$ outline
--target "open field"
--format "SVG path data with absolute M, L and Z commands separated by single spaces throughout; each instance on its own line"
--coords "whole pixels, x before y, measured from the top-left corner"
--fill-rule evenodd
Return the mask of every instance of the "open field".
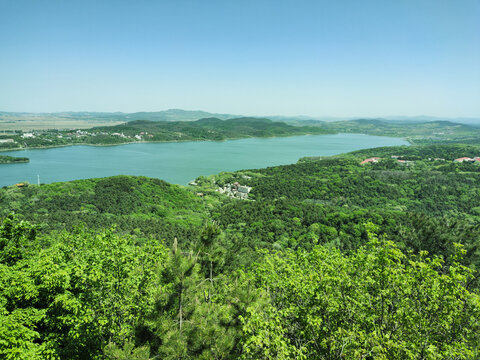
M 234 115 L 209 113 L 202 111 L 194 111 L 175 109 L 170 109 L 165 111 L 151 112 L 123 113 L 119 112 L 67 112 L 45 113 L 7 112 L 0 111 L 0 131 L 13 130 L 20 130 L 24 131 L 54 129 L 82 129 L 91 128 L 95 126 L 111 126 L 134 120 L 167 121 L 195 121 L 202 118 L 215 117 L 223 120 L 236 117 Z
M 74 129 L 83 128 L 81 129 L 91 128 L 95 126 L 111 126 L 123 123 L 125 121 L 105 120 L 72 120 L 48 117 L 34 117 L 18 120 L 11 119 L 0 116 L 0 131 L 7 131 L 20 130 L 24 131 L 54 129 Z

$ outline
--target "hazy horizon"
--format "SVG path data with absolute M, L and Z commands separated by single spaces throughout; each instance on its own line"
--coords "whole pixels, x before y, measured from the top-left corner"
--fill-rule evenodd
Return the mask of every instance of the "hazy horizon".
M 172 111 L 191 112 L 201 112 L 216 115 L 227 115 L 243 117 L 252 117 L 293 118 L 304 118 L 308 120 L 311 119 L 324 119 L 345 120 L 366 118 L 369 119 L 384 119 L 388 120 L 405 118 L 406 119 L 422 119 L 422 118 L 435 120 L 439 119 L 452 120 L 476 120 L 480 121 L 480 117 L 458 117 L 434 116 L 422 114 L 409 116 L 401 115 L 388 115 L 366 116 L 341 116 L 321 115 L 299 114 L 290 115 L 278 114 L 269 114 L 265 115 L 251 114 L 234 114 L 230 112 L 209 111 L 201 109 L 190 109 L 168 108 L 169 109 L 146 111 L 141 110 L 132 112 L 112 111 L 102 111 L 80 110 L 50 111 L 38 112 L 16 111 L 5 111 L 0 108 L 0 113 L 23 114 L 41 115 L 46 114 L 57 114 L 68 113 L 72 114 L 79 113 L 89 113 L 93 114 L 97 113 L 114 114 L 116 113 L 121 114 L 149 113 L 160 113 Z
M 239 2 L 182 0 L 177 2 L 139 1 L 91 1 L 73 2 L 21 0 L 13 1 L 0 0 L 0 110 L 7 112 L 49 113 L 54 112 L 154 112 L 160 109 L 201 109 L 207 112 L 253 116 L 296 116 L 350 118 L 413 117 L 480 118 L 480 0 L 426 0 L 419 2 L 387 2 L 380 0 L 300 1 L 249 1 Z
M 234 114 L 230 112 L 209 111 L 201 109 L 189 109 L 167 108 L 169 109 L 147 111 L 141 110 L 129 112 L 119 111 L 105 111 L 77 110 L 55 111 L 30 112 L 28 111 L 6 111 L 0 108 L 0 113 L 23 114 L 32 114 L 36 115 L 49 114 L 63 114 L 88 113 L 93 114 L 97 113 L 102 114 L 133 114 L 145 112 L 146 113 L 160 113 L 172 111 L 197 112 L 201 112 L 210 114 L 251 117 L 263 117 L 292 118 L 319 119 L 336 119 L 341 120 L 360 119 L 364 118 L 369 119 L 384 119 L 388 120 L 405 118 L 406 119 L 419 119 L 423 118 L 428 119 L 434 119 L 457 120 L 461 119 L 466 120 L 480 120 L 480 117 L 464 116 L 453 116 L 449 117 L 445 116 L 435 116 L 422 114 L 409 116 L 403 115 L 396 115 L 358 116 L 344 116 L 322 115 L 298 114 L 289 115 L 281 114 L 269 114 L 265 115 L 251 114 Z

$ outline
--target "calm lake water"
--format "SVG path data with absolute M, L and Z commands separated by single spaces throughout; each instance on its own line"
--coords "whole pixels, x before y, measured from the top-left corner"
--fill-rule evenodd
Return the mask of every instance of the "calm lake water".
M 0 187 L 26 181 L 37 184 L 37 174 L 41 183 L 48 183 L 78 179 L 112 176 L 121 174 L 130 175 L 141 175 L 163 179 L 169 182 L 184 185 L 201 175 L 208 175 L 226 171 L 259 168 L 283 164 L 295 163 L 302 156 L 327 156 L 367 148 L 383 146 L 408 145 L 406 141 L 398 138 L 378 137 L 359 134 L 338 134 L 336 135 L 319 135 L 273 138 L 254 138 L 216 142 L 208 141 L 165 143 L 143 143 L 104 147 L 84 146 L 75 146 L 47 149 L 37 149 L 7 152 L 0 152 L 0 155 L 22 156 L 30 158 L 30 163 L 0 165 Z

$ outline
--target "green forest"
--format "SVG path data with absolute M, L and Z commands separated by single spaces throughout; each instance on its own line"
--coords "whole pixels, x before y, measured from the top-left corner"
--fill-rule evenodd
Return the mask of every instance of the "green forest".
M 145 177 L 121 176 L 48 184 L 3 187 L 0 192 L 0 359 L 342 359 L 478 359 L 480 355 L 480 166 L 480 146 L 467 143 L 463 144 L 422 143 L 417 145 L 368 149 L 330 157 L 302 158 L 295 164 L 222 173 L 196 179 L 192 186 L 184 187 Z M 248 187 L 248 197 L 227 196 L 219 189 Z M 206 120 L 203 129 L 218 128 L 218 120 Z

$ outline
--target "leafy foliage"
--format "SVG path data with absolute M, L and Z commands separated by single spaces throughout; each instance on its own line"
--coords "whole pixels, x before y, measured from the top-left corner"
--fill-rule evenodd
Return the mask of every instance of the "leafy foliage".
M 115 236 L 110 230 L 96 234 L 84 231 L 75 234 L 63 233 L 44 238 L 42 242 L 49 243 L 48 247 L 41 249 L 37 241 L 37 250 L 13 263 L 0 264 L 0 303 L 2 334 L 10 336 L 0 343 L 0 354 L 13 359 L 27 358 L 27 354 L 48 358 L 91 359 L 99 354 L 103 346 L 110 340 L 122 344 L 130 339 L 139 318 L 145 316 L 152 306 L 152 293 L 157 286 L 154 274 L 165 258 L 166 252 L 164 246 L 152 241 L 139 246 L 132 238 Z M 14 224 L 18 232 L 29 232 L 30 228 L 24 222 Z M 7 227 L 12 219 L 7 219 Z
M 426 251 L 417 256 L 402 253 L 393 243 L 373 237 L 368 244 L 349 255 L 342 255 L 338 250 L 316 247 L 310 252 L 301 251 L 267 254 L 265 259 L 252 270 L 249 277 L 268 294 L 270 301 L 261 308 L 248 308 L 248 317 L 242 318 L 246 336 L 243 359 L 296 358 L 310 359 L 345 358 L 408 359 L 426 358 L 433 359 L 458 358 L 469 358 L 473 356 L 480 324 L 477 319 L 480 311 L 480 296 L 467 292 L 466 285 L 472 274 L 469 269 L 454 262 L 447 271 L 443 271 L 443 260 L 436 257 L 429 258 Z

